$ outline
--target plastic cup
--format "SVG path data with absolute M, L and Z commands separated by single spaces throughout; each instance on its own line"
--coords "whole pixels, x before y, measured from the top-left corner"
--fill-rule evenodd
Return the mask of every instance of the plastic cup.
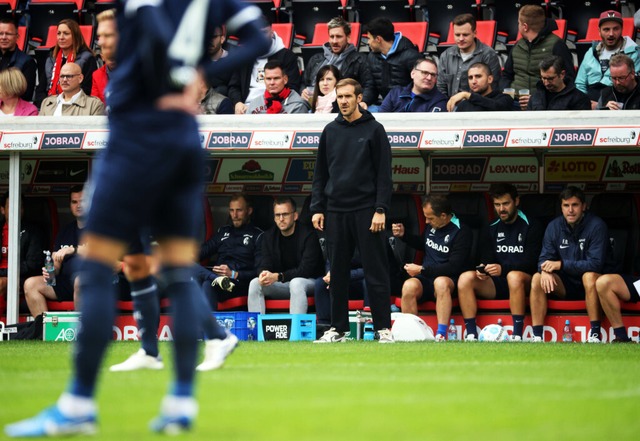
M 616 102 L 617 105 L 619 110 L 623 110 L 624 108 L 624 102 Z
M 514 100 L 515 98 L 515 89 L 513 88 L 505 88 L 503 91 L 504 94 L 506 94 L 510 95 Z
M 518 95 L 521 96 L 526 96 L 530 95 L 530 93 L 529 89 L 519 89 L 518 91 Z

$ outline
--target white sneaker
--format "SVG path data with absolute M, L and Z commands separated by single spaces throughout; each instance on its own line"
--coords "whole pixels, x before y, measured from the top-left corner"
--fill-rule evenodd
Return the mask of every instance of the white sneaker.
M 510 335 L 508 341 L 513 342 L 520 342 L 522 341 L 522 337 L 518 335 Z
M 591 333 L 591 331 L 589 331 L 588 337 L 586 341 L 588 343 L 600 343 L 602 342 L 598 336 L 594 334 Z
M 544 341 L 541 337 L 537 336 L 533 336 L 530 341 L 530 342 L 535 343 L 543 343 Z
M 436 343 L 443 342 L 447 341 L 446 340 L 445 336 L 441 334 L 436 334 L 435 338 L 434 339 Z
M 201 371 L 208 371 L 217 369 L 221 367 L 226 359 L 233 351 L 238 344 L 238 338 L 233 334 L 227 331 L 227 336 L 224 340 L 218 339 L 207 340 L 205 343 L 204 358 L 203 362 L 196 367 L 196 370 Z
M 388 328 L 386 328 L 378 331 L 379 341 L 379 343 L 395 343 L 392 333 Z
M 328 343 L 345 342 L 347 338 L 350 334 L 350 332 L 346 332 L 342 333 L 335 331 L 337 330 L 333 327 L 323 333 L 323 336 L 318 339 L 313 341 L 313 343 Z
M 476 342 L 478 341 L 475 334 L 467 334 L 465 338 L 465 342 Z
M 121 363 L 111 366 L 109 370 L 113 372 L 119 372 L 132 371 L 144 369 L 159 370 L 163 369 L 164 365 L 160 356 L 154 357 L 147 355 L 144 349 L 139 349 L 139 350 L 128 358 L 128 359 Z

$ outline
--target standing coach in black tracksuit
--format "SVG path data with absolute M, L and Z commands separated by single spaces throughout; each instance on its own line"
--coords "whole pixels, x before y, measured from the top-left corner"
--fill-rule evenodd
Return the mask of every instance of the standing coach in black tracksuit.
M 386 250 L 385 213 L 389 208 L 392 192 L 391 163 L 391 149 L 385 129 L 370 113 L 358 106 L 363 97 L 361 84 L 352 79 L 343 79 L 336 86 L 337 100 L 341 114 L 325 127 L 320 139 L 312 188 L 311 212 L 314 227 L 319 230 L 326 230 L 331 277 L 330 289 L 331 303 L 331 328 L 316 342 L 323 343 L 343 341 L 349 332 L 348 309 L 348 298 L 350 261 L 357 245 L 361 255 L 374 323 L 380 342 L 388 343 L 393 341 L 390 330 L 390 310 L 389 273 Z

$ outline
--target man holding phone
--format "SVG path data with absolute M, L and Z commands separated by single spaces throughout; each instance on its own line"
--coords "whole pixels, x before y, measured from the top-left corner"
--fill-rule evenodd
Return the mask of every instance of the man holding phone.
M 477 303 L 476 298 L 489 299 L 509 299 L 513 322 L 513 333 L 510 341 L 521 341 L 522 337 L 526 304 L 525 295 L 529 290 L 533 273 L 536 272 L 537 259 L 540 252 L 543 233 L 541 226 L 533 219 L 529 219 L 518 209 L 519 197 L 517 190 L 513 185 L 507 183 L 493 184 L 489 192 L 499 219 L 490 225 L 488 231 L 481 237 L 482 263 L 476 266 L 476 270 L 463 273 L 458 280 L 458 297 L 467 333 L 465 341 L 477 341 L 477 327 L 476 323 Z
M 435 337 L 436 342 L 445 341 L 452 308 L 452 300 L 455 295 L 456 282 L 459 275 L 470 267 L 469 256 L 473 239 L 471 230 L 461 222 L 453 212 L 450 201 L 445 196 L 433 195 L 424 198 L 422 206 L 427 224 L 421 236 L 406 233 L 403 223 L 392 223 L 393 236 L 400 239 L 413 248 L 425 252 L 422 264 L 407 263 L 404 268 L 409 277 L 402 286 L 401 312 L 418 315 L 418 304 L 427 301 L 435 301 L 438 326 Z

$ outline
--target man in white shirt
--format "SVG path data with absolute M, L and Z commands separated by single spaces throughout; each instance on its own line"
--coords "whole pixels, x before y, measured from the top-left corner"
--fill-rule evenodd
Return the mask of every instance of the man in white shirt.
M 81 85 L 84 78 L 80 66 L 74 63 L 67 63 L 61 67 L 59 79 L 62 93 L 56 96 L 50 96 L 44 99 L 41 105 L 40 116 L 82 116 L 105 115 L 105 108 L 103 103 L 98 98 L 86 95 L 81 89 Z

